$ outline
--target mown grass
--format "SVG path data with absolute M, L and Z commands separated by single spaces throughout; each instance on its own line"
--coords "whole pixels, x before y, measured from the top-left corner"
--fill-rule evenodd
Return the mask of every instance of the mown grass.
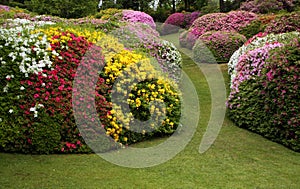
M 201 114 L 199 123 L 196 131 L 190 142 L 183 151 L 166 163 L 153 167 L 136 169 L 117 166 L 108 162 L 93 154 L 89 155 L 28 155 L 0 153 L 0 188 L 129 188 L 238 188 L 299 188 L 300 184 L 300 154 L 292 151 L 278 144 L 269 141 L 258 135 L 236 127 L 231 121 L 226 118 L 223 125 L 220 133 L 217 139 L 209 150 L 202 154 L 198 152 L 200 143 L 209 119 L 211 102 L 210 95 L 205 77 L 189 57 L 183 54 L 184 62 L 184 70 L 189 76 L 196 87 L 200 101 Z M 143 147 L 152 146 L 163 141 L 165 139 L 157 139 L 133 145 L 136 147 Z M 224 75 L 225 82 L 229 82 L 226 69 L 226 65 L 219 65 Z

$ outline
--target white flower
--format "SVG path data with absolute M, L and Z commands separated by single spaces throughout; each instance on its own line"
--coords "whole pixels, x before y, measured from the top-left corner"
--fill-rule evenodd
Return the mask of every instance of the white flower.
M 44 107 L 44 105 L 42 104 L 38 104 L 38 108 Z
M 25 90 L 25 87 L 21 86 L 20 89 L 21 90 Z
M 9 113 L 13 113 L 13 109 L 11 109 L 10 108 Z
M 3 88 L 3 92 L 6 92 L 7 94 L 8 90 L 8 84 Z
M 31 107 L 30 110 L 32 112 L 36 111 L 36 107 Z

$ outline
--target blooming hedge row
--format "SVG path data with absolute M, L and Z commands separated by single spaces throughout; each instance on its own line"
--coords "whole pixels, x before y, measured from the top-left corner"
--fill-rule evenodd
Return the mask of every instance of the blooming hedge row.
M 229 110 L 229 117 L 239 126 L 250 130 L 260 134 L 274 141 L 282 144 L 296 151 L 300 151 L 299 128 L 300 123 L 299 88 L 300 84 L 299 80 L 300 40 L 300 34 L 296 32 L 292 33 L 280 34 L 276 35 L 272 34 L 262 37 L 257 37 L 253 40 L 251 40 L 238 50 L 232 58 L 237 62 L 232 69 L 232 64 L 229 68 L 229 72 L 232 76 L 231 91 L 227 102 L 227 106 Z
M 232 11 L 228 13 L 213 13 L 202 16 L 194 21 L 192 25 L 188 31 L 182 33 L 180 37 L 180 42 L 181 46 L 186 47 L 190 49 L 193 47 L 197 39 L 206 32 L 209 31 L 239 31 L 258 18 L 259 17 L 255 14 L 250 12 L 242 11 Z
M 148 50 L 140 51 L 135 47 L 128 49 L 114 37 L 94 28 L 85 29 L 80 27 L 59 24 L 58 28 L 53 22 L 33 21 L 22 19 L 6 20 L 6 28 L 1 28 L 0 44 L 2 49 L 0 63 L 1 84 L 0 89 L 1 96 L 0 139 L 0 150 L 11 152 L 38 153 L 72 153 L 91 152 L 91 149 L 87 146 L 76 125 L 72 108 L 72 101 L 80 94 L 74 93 L 73 83 L 79 64 L 84 65 L 83 70 L 90 70 L 86 77 L 96 72 L 99 65 L 104 67 L 97 82 L 94 94 L 88 94 L 96 99 L 87 99 L 95 103 L 99 117 L 108 137 L 112 137 L 116 142 L 107 146 L 102 146 L 100 152 L 121 146 L 118 144 L 128 144 L 146 139 L 153 136 L 170 134 L 175 131 L 179 124 L 180 112 L 180 102 L 175 83 L 159 74 L 161 69 L 157 68 L 150 58 L 154 53 L 147 56 Z M 123 100 L 121 104 L 129 105 L 131 110 L 131 119 L 125 119 L 126 115 L 121 116 L 120 107 L 113 107 L 111 92 L 115 86 L 117 93 L 125 93 L 130 83 L 114 83 L 128 70 L 128 74 L 139 76 L 144 80 L 133 87 L 131 91 L 127 92 L 128 98 Z M 156 47 L 159 59 L 170 61 L 164 66 L 171 67 L 173 63 L 180 65 L 181 60 L 175 57 L 178 53 L 175 47 L 171 44 L 161 41 Z M 152 113 L 156 115 L 166 115 L 165 119 L 161 120 L 161 125 L 155 124 L 138 132 L 136 132 L 129 127 L 139 120 L 147 120 Z M 151 101 L 159 101 L 165 104 L 165 109 L 160 109 L 153 105 Z M 84 118 L 94 122 L 95 118 L 82 114 Z M 75 102 L 79 107 L 81 103 L 80 98 Z M 81 83 L 81 85 L 89 85 L 89 83 Z M 143 38 L 136 33 L 137 38 Z M 151 43 L 144 41 L 144 45 Z M 162 60 L 159 65 L 164 65 Z M 147 40 L 151 39 L 149 34 Z M 141 28 L 145 28 L 144 24 Z M 82 81 L 86 81 L 83 77 Z

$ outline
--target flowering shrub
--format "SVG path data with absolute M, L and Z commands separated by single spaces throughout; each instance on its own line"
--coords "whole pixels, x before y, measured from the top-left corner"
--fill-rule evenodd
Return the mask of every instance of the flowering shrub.
M 162 26 L 161 32 L 165 35 L 165 34 L 169 34 L 178 32 L 179 28 L 184 28 L 185 26 L 185 17 L 184 13 L 173 13 L 175 14 L 171 14 L 166 20 Z
M 240 7 L 241 10 L 249 11 L 251 12 L 265 14 L 263 13 L 277 12 L 281 10 L 290 10 L 294 7 L 293 0 L 249 0 L 247 1 L 242 3 Z
M 0 10 L 9 11 L 10 9 L 10 7 L 9 6 L 1 5 L 0 6 Z
M 203 34 L 208 31 L 214 31 L 212 30 L 219 31 L 240 31 L 242 28 L 247 26 L 252 21 L 257 19 L 257 15 L 256 14 L 244 11 L 232 11 L 226 14 L 224 13 L 213 13 L 202 16 L 194 21 L 187 34 L 183 34 L 180 38 L 180 40 L 181 44 L 185 44 L 188 45 L 183 47 L 191 48 L 194 46 L 196 39 L 197 39 Z
M 209 54 L 205 55 L 206 53 L 210 53 L 210 52 L 206 52 L 205 48 L 208 48 L 211 52 L 214 58 L 219 62 L 227 62 L 234 52 L 241 46 L 246 42 L 246 37 L 234 31 L 209 31 L 200 36 L 196 42 L 196 43 L 193 48 L 193 57 L 195 61 L 200 62 L 204 62 L 211 63 L 215 60 L 211 60 Z
M 99 18 L 103 20 L 107 20 L 116 21 L 121 19 L 122 18 L 119 13 L 123 12 L 122 11 L 121 9 L 111 8 L 108 9 L 100 10 L 100 12 L 96 14 L 95 13 L 95 18 Z
M 123 16 L 122 20 L 124 21 L 133 22 L 139 22 L 147 24 L 153 28 L 154 30 L 156 27 L 156 25 L 152 17 L 149 15 L 143 12 L 130 10 L 123 10 L 122 12 Z
M 274 141 L 282 144 L 296 151 L 300 151 L 299 128 L 300 123 L 299 108 L 299 75 L 300 67 L 299 63 L 300 57 L 300 42 L 298 37 L 285 40 L 286 45 L 279 43 L 269 43 L 259 48 L 249 51 L 240 58 L 237 67 L 237 74 L 235 79 L 234 79 L 230 95 L 228 99 L 227 105 L 229 109 L 229 116 L 237 125 L 258 133 Z
M 300 17 L 299 13 L 292 13 L 290 14 L 286 14 L 278 17 L 271 21 L 266 27 L 264 32 L 269 33 L 273 33 L 277 34 L 280 33 L 284 33 L 294 31 L 300 31 Z
M 1 65 L 0 70 L 1 79 L 0 86 L 1 99 L 0 122 L 0 151 L 32 153 L 72 153 L 91 152 L 90 148 L 86 145 L 76 125 L 72 109 L 72 102 L 76 103 L 76 106 L 82 106 L 80 93 L 73 90 L 73 82 L 78 65 L 84 66 L 84 70 L 90 71 L 81 81 L 91 81 L 90 75 L 97 74 L 99 65 L 105 66 L 97 82 L 94 94 L 85 94 L 88 102 L 96 104 L 96 108 L 103 127 L 106 131 L 107 137 L 111 136 L 117 143 L 106 146 L 101 146 L 100 152 L 119 147 L 121 143 L 128 144 L 146 139 L 154 135 L 164 135 L 173 133 L 179 124 L 180 106 L 179 95 L 176 91 L 175 84 L 163 77 L 154 77 L 150 75 L 164 75 L 163 71 L 159 72 L 154 64 L 145 55 L 126 49 L 116 38 L 95 30 L 76 27 L 39 26 L 53 24 L 53 22 L 38 21 L 34 22 L 23 19 L 9 20 L 12 24 L 7 28 L 1 28 L 0 44 L 2 49 L 0 61 Z M 145 120 L 153 113 L 162 115 L 166 112 L 166 117 L 161 123 L 161 127 L 151 125 L 150 131 L 146 129 L 140 133 L 132 132 L 128 127 L 135 123 L 136 119 L 130 119 L 127 125 L 122 123 L 127 120 L 119 116 L 120 109 L 112 107 L 111 98 L 111 91 L 115 84 L 116 78 L 121 77 L 126 69 L 130 70 L 129 75 L 140 76 L 144 80 L 136 85 L 128 94 L 126 101 L 132 111 L 131 115 L 138 120 Z M 179 53 L 171 43 L 160 43 L 157 47 L 158 57 L 169 62 L 166 66 L 172 68 L 173 64 L 181 63 L 176 60 Z M 152 106 L 152 100 L 163 102 L 166 106 L 165 110 Z M 94 122 L 94 118 L 86 114 L 80 114 L 84 119 Z M 119 86 L 122 94 L 127 90 L 125 82 Z M 90 84 L 82 82 L 81 86 L 85 86 Z M 86 56 L 88 52 L 91 56 Z
M 253 20 L 250 24 L 242 28 L 239 32 L 239 33 L 244 35 L 248 39 L 259 33 L 264 31 L 266 27 L 270 22 L 276 18 L 276 15 L 274 14 L 270 14 L 266 15 L 259 15 L 258 19 L 257 20 Z
M 178 32 L 179 28 L 189 28 L 195 20 L 199 17 L 200 13 L 201 12 L 196 11 L 195 12 L 189 13 L 175 13 L 170 15 L 166 20 L 162 26 L 162 34 L 168 34 Z
M 241 56 L 247 52 L 254 49 L 262 47 L 269 43 L 279 42 L 280 43 L 284 44 L 289 41 L 300 36 L 298 32 L 289 32 L 291 33 L 276 34 L 272 34 L 260 33 L 256 35 L 251 38 L 241 47 L 236 51 L 233 54 L 230 59 L 228 63 L 228 72 L 231 78 L 231 84 L 232 86 L 232 82 L 236 75 L 237 74 L 236 69 L 237 66 Z
M 128 51 L 123 51 L 119 54 L 113 57 L 114 62 L 109 62 L 105 67 L 104 72 L 101 76 L 105 79 L 108 85 L 116 84 L 114 87 L 116 91 L 114 95 L 115 98 L 119 99 L 118 104 L 129 104 L 131 111 L 124 115 L 122 108 L 124 107 L 116 106 L 108 113 L 109 124 L 104 128 L 107 130 L 107 134 L 113 137 L 115 141 L 127 144 L 143 140 L 154 135 L 161 135 L 170 134 L 174 132 L 178 125 L 180 111 L 179 96 L 171 87 L 168 80 L 161 77 L 163 79 L 153 79 L 153 77 L 158 78 L 160 74 L 160 72 L 155 71 L 155 67 L 150 63 L 150 60 L 139 55 L 132 54 Z M 145 126 L 142 124 L 136 123 L 137 120 L 146 121 L 150 118 L 150 113 L 156 115 L 156 120 L 150 124 Z M 149 103 L 158 99 L 168 107 L 166 110 L 161 109 Z M 133 74 L 135 76 L 134 80 L 142 81 L 133 87 L 131 91 L 127 89 L 131 85 L 132 79 L 131 80 Z M 165 113 L 165 110 L 167 118 L 160 123 L 158 121 Z M 126 78 L 115 84 L 114 84 L 116 77 L 121 78 Z M 162 124 L 159 128 L 158 126 Z

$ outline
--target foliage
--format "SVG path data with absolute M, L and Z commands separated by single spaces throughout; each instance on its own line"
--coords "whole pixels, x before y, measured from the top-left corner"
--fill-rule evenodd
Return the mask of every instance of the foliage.
M 278 12 L 284 10 L 291 11 L 294 7 L 293 0 L 249 0 L 247 1 L 242 3 L 240 7 L 241 10 L 249 11 L 251 12 L 265 14 L 265 13 Z
M 170 9 L 166 9 L 164 8 L 158 7 L 156 11 L 152 10 L 148 10 L 147 13 L 152 16 L 155 22 L 158 22 L 163 23 L 168 17 L 169 16 L 172 14 Z
M 228 99 L 229 115 L 232 120 L 234 120 L 237 125 L 258 133 L 274 141 L 282 144 L 296 151 L 300 151 L 300 144 L 299 137 L 300 133 L 299 126 L 299 114 L 300 110 L 298 105 L 299 103 L 299 72 L 300 67 L 299 62 L 300 58 L 299 45 L 299 35 L 298 38 L 293 38 L 287 41 L 285 45 L 276 42 L 267 44 L 262 47 L 249 51 L 240 58 L 237 67 L 237 73 L 232 85 L 230 95 Z
M 269 33 L 276 33 L 274 34 L 290 32 L 295 31 L 300 31 L 300 16 L 299 12 L 294 12 L 296 13 L 285 14 L 277 17 L 269 23 L 266 27 L 264 32 Z
M 97 2 L 99 1 L 93 0 L 94 1 L 76 0 L 31 0 L 26 2 L 28 9 L 39 14 L 47 14 L 57 16 L 64 18 L 78 18 L 88 16 L 88 15 L 96 13 L 97 7 Z
M 121 9 L 111 8 L 108 9 L 100 10 L 100 12 L 94 15 L 96 16 L 93 17 L 98 18 L 104 20 L 116 21 L 121 19 L 121 15 L 117 13 L 121 13 L 122 11 Z M 115 15 L 120 15 L 118 16 Z
M 228 62 L 229 59 L 234 52 L 241 46 L 246 42 L 246 37 L 234 31 L 209 31 L 200 36 L 196 42 L 193 48 L 193 59 L 198 62 L 214 63 L 215 61 L 220 62 Z M 206 53 L 212 53 L 213 57 L 217 60 L 211 60 L 211 55 Z M 208 48 L 207 50 L 205 49 Z

